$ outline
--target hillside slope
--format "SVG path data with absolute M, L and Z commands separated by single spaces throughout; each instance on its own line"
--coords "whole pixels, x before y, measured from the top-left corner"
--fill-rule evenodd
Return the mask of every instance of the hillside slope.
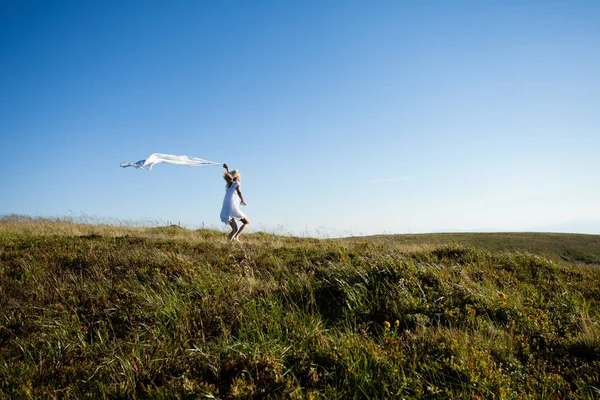
M 578 234 L 521 232 L 511 233 L 448 233 L 426 234 L 381 235 L 365 237 L 358 237 L 344 240 L 360 241 L 364 240 L 374 243 L 380 243 L 408 245 L 414 244 L 455 245 L 472 247 L 497 252 L 523 252 L 543 256 L 557 262 L 571 264 L 575 263 L 594 264 L 600 264 L 600 235 Z
M 259 233 L 247 236 L 244 245 L 227 245 L 224 233 L 167 228 L 150 229 L 72 224 L 58 221 L 0 222 L 0 392 L 0 397 L 121 398 L 342 398 L 593 398 L 600 395 L 600 269 L 593 265 L 557 263 L 539 255 L 494 250 L 490 247 L 411 242 L 402 243 L 398 238 L 367 238 L 340 240 L 297 239 Z

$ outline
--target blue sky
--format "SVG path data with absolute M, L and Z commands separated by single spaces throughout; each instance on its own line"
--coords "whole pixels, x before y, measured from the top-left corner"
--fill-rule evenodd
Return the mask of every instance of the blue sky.
M 552 231 L 600 233 L 600 2 L 596 1 L 152 1 L 3 1 L 0 5 L 0 128 L 3 156 L 0 160 L 1 213 L 51 217 L 72 216 L 97 220 L 156 224 L 174 222 L 193 228 L 204 226 L 222 228 L 218 217 L 225 187 L 218 167 L 155 166 L 151 172 L 118 167 L 122 161 L 138 161 L 155 152 L 193 156 L 227 164 L 242 171 L 242 187 L 253 229 L 287 234 L 341 236 L 366 234 L 453 231 Z

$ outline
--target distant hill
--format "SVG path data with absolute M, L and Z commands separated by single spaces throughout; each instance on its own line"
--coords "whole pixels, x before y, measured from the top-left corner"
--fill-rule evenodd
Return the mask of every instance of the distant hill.
M 600 235 L 580 234 L 546 233 L 516 232 L 514 233 L 447 233 L 425 234 L 380 235 L 345 239 L 351 241 L 369 241 L 375 243 L 406 245 L 422 244 L 471 246 L 480 249 L 496 252 L 520 252 L 540 255 L 557 262 L 593 264 L 600 264 Z

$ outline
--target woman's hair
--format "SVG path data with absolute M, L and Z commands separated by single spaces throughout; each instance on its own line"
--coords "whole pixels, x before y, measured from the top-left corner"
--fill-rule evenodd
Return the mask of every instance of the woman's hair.
M 227 187 L 230 188 L 235 178 L 241 178 L 241 176 L 238 170 L 234 170 L 230 172 L 229 171 L 223 172 L 223 177 L 227 183 Z

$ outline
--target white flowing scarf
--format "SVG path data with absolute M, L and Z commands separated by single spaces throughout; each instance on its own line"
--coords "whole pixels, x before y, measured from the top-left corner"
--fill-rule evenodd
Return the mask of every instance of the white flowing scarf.
M 134 163 L 126 162 L 121 163 L 120 166 L 124 168 L 131 167 L 144 169 L 150 171 L 155 164 L 164 163 L 181 165 L 192 166 L 217 166 L 222 164 L 202 159 L 185 156 L 181 156 L 157 153 L 153 153 L 147 158 Z

